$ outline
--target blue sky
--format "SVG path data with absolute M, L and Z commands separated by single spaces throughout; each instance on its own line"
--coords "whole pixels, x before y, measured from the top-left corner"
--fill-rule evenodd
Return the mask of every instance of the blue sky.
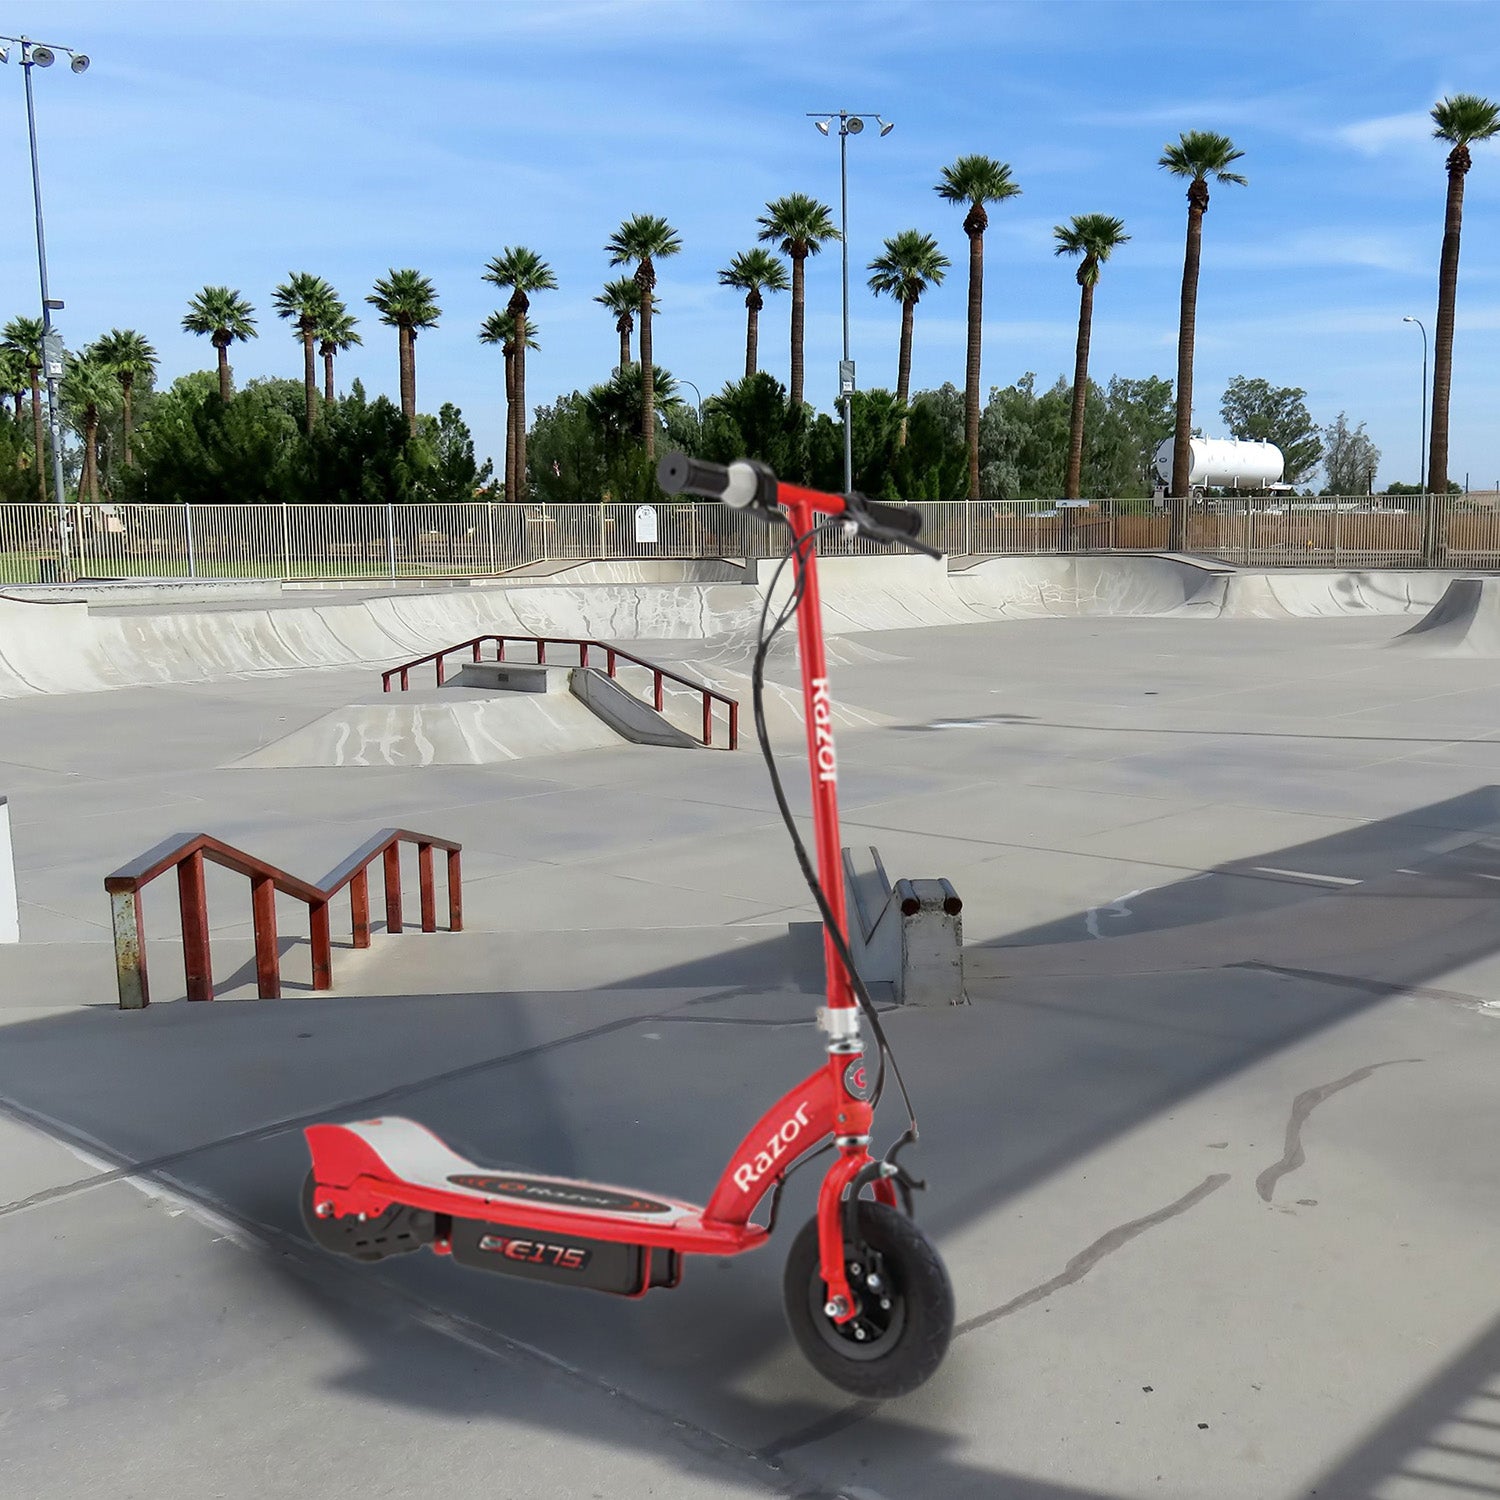
M 919 306 L 913 384 L 962 383 L 966 247 L 960 213 L 931 191 L 941 165 L 975 151 L 1008 161 L 1024 195 L 993 210 L 987 250 L 984 386 L 1070 373 L 1077 304 L 1071 264 L 1053 258 L 1051 227 L 1082 211 L 1119 214 L 1133 237 L 1106 269 L 1096 308 L 1093 375 L 1173 374 L 1185 203 L 1182 186 L 1155 166 L 1163 145 L 1187 128 L 1225 131 L 1244 151 L 1249 188 L 1216 188 L 1207 220 L 1199 306 L 1195 421 L 1220 435 L 1219 395 L 1236 373 L 1304 387 L 1315 419 L 1364 421 L 1383 453 L 1380 482 L 1418 477 L 1421 337 L 1403 313 L 1432 322 L 1446 174 L 1426 110 L 1448 92 L 1500 93 L 1500 7 L 1485 3 L 970 3 L 966 0 L 564 0 L 449 3 L 26 1 L 0 4 L 0 28 L 89 52 L 88 74 L 36 74 L 50 269 L 70 345 L 112 326 L 137 327 L 159 348 L 164 379 L 211 364 L 212 350 L 178 329 L 186 300 L 206 282 L 238 286 L 261 313 L 261 338 L 235 351 L 236 376 L 300 375 L 298 346 L 270 310 L 271 289 L 294 269 L 324 274 L 361 315 L 372 280 L 392 267 L 417 266 L 436 282 L 444 319 L 417 341 L 419 404 L 458 403 L 485 454 L 500 451 L 501 363 L 475 332 L 502 295 L 479 279 L 485 262 L 507 244 L 526 243 L 551 261 L 561 286 L 533 304 L 541 345 L 527 366 L 533 403 L 604 378 L 618 353 L 611 318 L 591 300 L 609 274 L 603 241 L 632 212 L 662 213 L 681 231 L 684 253 L 662 265 L 656 358 L 707 395 L 743 371 L 743 301 L 716 283 L 716 271 L 752 243 L 764 201 L 798 189 L 838 204 L 838 149 L 803 117 L 809 109 L 879 109 L 897 129 L 850 142 L 850 224 L 854 347 L 862 385 L 894 385 L 899 310 L 865 291 L 863 269 L 886 235 L 913 226 L 937 234 L 956 271 Z M 1478 148 L 1468 183 L 1455 367 L 1451 473 L 1485 489 L 1500 481 L 1500 143 Z M 0 176 L 10 210 L 0 222 L 0 317 L 33 310 L 37 296 L 20 69 L 0 67 Z M 809 265 L 808 399 L 830 407 L 840 346 L 838 253 Z M 369 317 L 339 377 L 396 394 L 396 336 Z M 762 314 L 762 364 L 786 379 L 788 298 Z

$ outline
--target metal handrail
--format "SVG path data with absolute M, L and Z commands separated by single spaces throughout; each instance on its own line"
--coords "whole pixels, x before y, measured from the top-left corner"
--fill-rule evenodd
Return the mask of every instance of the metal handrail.
M 446 851 L 450 932 L 462 931 L 461 844 L 450 840 L 393 827 L 379 831 L 314 885 L 204 833 L 177 833 L 106 877 L 105 890 L 110 895 L 120 1009 L 144 1009 L 149 1003 L 142 897 L 144 887 L 171 868 L 177 871 L 187 996 L 190 1001 L 214 999 L 204 865 L 210 862 L 250 878 L 258 996 L 279 999 L 281 988 L 275 902 L 278 891 L 308 904 L 313 990 L 326 991 L 332 988 L 332 948 L 329 907 L 332 897 L 349 888 L 353 946 L 370 947 L 369 866 L 382 859 L 387 931 L 394 934 L 403 931 L 400 844 L 407 843 L 417 847 L 422 932 L 437 931 L 433 849 Z
M 393 679 L 399 679 L 400 691 L 410 690 L 409 672 L 430 663 L 435 664 L 437 687 L 442 687 L 446 680 L 446 658 L 456 653 L 469 651 L 472 663 L 481 663 L 483 645 L 496 645 L 495 661 L 504 663 L 506 643 L 524 643 L 536 646 L 536 665 L 547 665 L 546 648 L 555 645 L 578 647 L 580 667 L 588 668 L 590 648 L 605 652 L 607 676 L 617 681 L 617 662 L 622 659 L 653 673 L 654 708 L 661 713 L 664 703 L 664 678 L 702 695 L 703 702 L 701 744 L 711 748 L 713 731 L 712 702 L 719 702 L 728 708 L 729 750 L 738 749 L 738 700 L 613 644 L 590 639 L 543 636 L 486 634 L 439 650 L 382 672 L 382 691 L 390 693 Z

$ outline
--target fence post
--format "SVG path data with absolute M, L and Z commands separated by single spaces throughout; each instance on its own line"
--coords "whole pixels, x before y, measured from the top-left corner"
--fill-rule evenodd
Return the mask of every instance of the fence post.
M 392 502 L 386 501 L 388 576 L 390 581 L 394 582 L 396 577 L 395 528 L 394 507 Z
M 281 505 L 283 563 L 283 581 L 291 580 L 290 535 L 289 512 L 287 502 L 283 501 Z
M 192 507 L 191 502 L 185 502 L 183 507 L 184 513 L 188 574 L 189 578 L 196 578 L 195 543 L 192 516 Z
M 494 518 L 494 501 L 487 501 L 486 506 L 487 529 L 490 560 L 490 574 L 498 574 L 498 556 L 496 544 Z

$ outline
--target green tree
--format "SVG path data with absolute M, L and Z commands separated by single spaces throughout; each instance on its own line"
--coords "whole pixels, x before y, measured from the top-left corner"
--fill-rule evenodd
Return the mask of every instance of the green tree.
M 381 323 L 397 328 L 401 407 L 411 432 L 415 434 L 417 419 L 416 396 L 415 341 L 419 332 L 436 326 L 441 314 L 432 282 L 414 269 L 391 269 L 387 276 L 376 281 L 372 293 L 364 299 L 379 311 Z
M 868 264 L 871 273 L 868 284 L 874 295 L 888 295 L 900 304 L 902 311 L 898 356 L 897 400 L 905 406 L 910 394 L 910 377 L 915 309 L 923 293 L 931 286 L 941 285 L 952 262 L 940 252 L 935 238 L 912 228 L 887 238 L 881 255 Z
M 335 402 L 334 362 L 336 354 L 362 344 L 362 337 L 355 331 L 358 321 L 340 300 L 336 299 L 322 310 L 315 331 L 324 368 L 324 396 L 327 404 L 331 405 Z
M 507 495 L 519 500 L 526 499 L 527 475 L 526 448 L 527 414 L 525 392 L 526 353 L 531 344 L 526 333 L 531 294 L 539 291 L 557 289 L 556 277 L 548 265 L 536 252 L 522 246 L 507 247 L 488 263 L 483 279 L 511 293 L 506 310 L 513 321 L 515 336 L 512 345 L 509 430 L 514 433 L 514 451 L 513 476 L 515 490 L 507 489 Z
M 618 368 L 631 364 L 630 339 L 634 331 L 634 319 L 641 306 L 640 287 L 634 277 L 621 277 L 606 282 L 600 295 L 592 300 L 608 309 L 615 316 L 615 327 L 620 340 Z
M 22 421 L 24 397 L 29 383 L 28 363 L 19 352 L 0 344 L 0 401 L 11 400 L 14 405 L 13 420 L 18 423 Z
M 449 506 L 473 502 L 479 489 L 489 480 L 493 471 L 490 462 L 480 466 L 476 461 L 473 437 L 458 406 L 444 402 L 436 419 L 423 418 L 426 462 L 415 477 L 418 503 Z
M 306 425 L 310 433 L 316 425 L 318 399 L 315 344 L 319 328 L 333 313 L 339 302 L 333 288 L 326 280 L 310 273 L 290 273 L 288 280 L 274 290 L 273 303 L 278 316 L 292 322 L 294 334 L 303 345 Z
M 989 221 L 986 204 L 1002 202 L 1019 195 L 1022 189 L 1012 180 L 1009 166 L 979 153 L 958 157 L 952 165 L 943 168 L 935 191 L 947 202 L 969 205 L 962 225 L 969 240 L 969 266 L 965 392 L 966 396 L 966 441 L 969 453 L 969 499 L 980 497 L 980 419 L 981 343 L 984 262 L 983 237 Z
M 760 242 L 777 244 L 792 265 L 790 357 L 790 400 L 795 405 L 804 401 L 805 287 L 805 268 L 808 257 L 820 253 L 823 245 L 839 241 L 841 237 L 833 222 L 830 208 L 807 194 L 792 193 L 767 203 L 765 213 L 758 217 Z
M 253 307 L 236 290 L 220 286 L 206 286 L 191 301 L 181 326 L 187 332 L 209 337 L 217 353 L 220 399 L 227 405 L 231 395 L 231 373 L 228 352 L 231 345 L 257 336 Z
M 39 499 L 43 504 L 47 500 L 46 477 L 46 448 L 41 401 L 41 385 L 43 324 L 41 318 L 17 317 L 6 324 L 0 334 L 5 348 L 24 361 L 29 376 L 33 425 L 33 469 Z
M 654 457 L 656 427 L 653 415 L 654 399 L 652 330 L 655 306 L 656 262 L 679 253 L 682 247 L 680 238 L 664 217 L 639 213 L 625 221 L 606 243 L 611 265 L 636 264 L 634 276 L 640 291 L 640 367 L 642 374 L 641 434 L 646 458 Z
M 586 404 L 603 435 L 607 453 L 613 458 L 630 445 L 641 431 L 650 400 L 650 419 L 655 427 L 665 426 L 665 413 L 679 404 L 676 383 L 670 372 L 660 367 L 654 369 L 649 394 L 641 365 L 633 364 L 616 371 L 609 381 L 590 388 L 585 397 Z
M 517 333 L 515 318 L 508 312 L 495 311 L 489 315 L 480 327 L 479 338 L 482 343 L 502 348 L 505 394 L 505 446 L 504 495 L 507 500 L 519 499 L 516 472 L 517 436 L 515 420 L 514 375 Z M 539 347 L 534 337 L 534 325 L 528 324 L 526 336 L 528 349 L 534 350 Z
M 1446 162 L 1448 182 L 1438 293 L 1438 305 L 1433 344 L 1433 382 L 1428 474 L 1429 489 L 1441 493 L 1447 490 L 1452 363 L 1465 179 L 1472 163 L 1470 146 L 1500 134 L 1500 105 L 1476 95 L 1464 93 L 1446 98 L 1433 107 L 1434 137 L 1451 145 Z
M 1080 309 L 1071 400 L 1068 458 L 1063 491 L 1065 499 L 1080 498 L 1084 440 L 1084 421 L 1089 384 L 1088 373 L 1094 295 L 1102 264 L 1109 259 L 1114 249 L 1130 240 L 1121 219 L 1103 214 L 1091 213 L 1075 216 L 1068 225 L 1055 226 L 1056 254 L 1081 256 L 1075 277 L 1080 288 Z
M 719 284 L 744 292 L 747 318 L 745 374 L 747 378 L 755 374 L 758 367 L 758 317 L 764 305 L 764 293 L 786 291 L 790 285 L 785 266 L 777 257 L 768 251 L 758 248 L 736 254 L 727 267 L 718 271 Z
M 722 464 L 749 457 L 768 464 L 781 479 L 800 483 L 806 479 L 807 447 L 811 413 L 804 403 L 790 401 L 787 389 L 766 372 L 761 372 L 729 385 L 704 403 L 703 457 Z
M 1354 495 L 1373 494 L 1375 478 L 1379 466 L 1380 452 L 1366 432 L 1364 422 L 1350 428 L 1345 412 L 1340 412 L 1336 420 L 1325 427 L 1323 435 L 1323 459 L 1327 484 L 1323 493 L 1337 495 Z
M 546 503 L 561 504 L 600 500 L 609 483 L 609 455 L 605 452 L 604 437 L 586 396 L 577 391 L 559 398 L 550 406 L 539 406 L 534 420 L 530 448 L 536 498 Z
M 121 389 L 122 400 L 124 461 L 127 468 L 132 462 L 133 411 L 136 381 L 142 379 L 148 386 L 154 381 L 158 360 L 154 347 L 137 331 L 125 329 L 114 329 L 99 338 L 92 347 L 95 357 L 112 371 Z
M 98 469 L 98 438 L 101 416 L 108 411 L 120 394 L 119 384 L 111 367 L 90 352 L 71 360 L 61 385 L 60 394 L 69 423 L 83 440 L 83 463 L 79 497 L 86 491 L 90 504 L 99 503 Z
M 1111 376 L 1104 398 L 1111 416 L 1128 435 L 1133 455 L 1133 482 L 1144 491 L 1152 487 L 1152 471 L 1155 455 L 1163 441 L 1172 435 L 1175 418 L 1174 394 L 1171 380 L 1156 376 L 1137 378 Z
M 1196 330 L 1196 303 L 1201 259 L 1202 223 L 1210 202 L 1209 178 L 1220 184 L 1248 185 L 1245 177 L 1228 169 L 1244 155 L 1227 136 L 1210 131 L 1183 132 L 1178 142 L 1166 145 L 1158 164 L 1170 174 L 1188 180 L 1188 213 L 1184 267 L 1181 287 L 1173 467 L 1170 493 L 1173 499 L 1169 549 L 1176 551 L 1185 546 L 1186 514 L 1191 457 L 1194 346 Z
M 1299 484 L 1311 474 L 1321 459 L 1323 446 L 1319 432 L 1305 406 L 1306 391 L 1300 388 L 1275 388 L 1265 379 L 1236 376 L 1231 379 L 1222 398 L 1221 413 L 1230 435 L 1238 439 L 1273 443 L 1281 452 L 1284 460 L 1283 479 L 1288 484 Z

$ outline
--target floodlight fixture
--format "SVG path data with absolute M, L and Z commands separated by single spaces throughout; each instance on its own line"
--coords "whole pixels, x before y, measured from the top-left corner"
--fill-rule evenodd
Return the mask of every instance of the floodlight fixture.
M 83 74 L 90 65 L 90 58 L 84 53 L 75 53 L 71 55 L 70 67 L 72 72 L 76 74 Z
M 51 48 L 43 45 L 36 45 L 31 48 L 31 59 L 34 64 L 45 69 L 52 66 L 55 60 L 55 54 Z
M 852 116 L 847 121 L 846 127 L 849 134 L 854 134 L 861 133 L 865 127 L 863 119 L 858 116 Z
M 879 133 L 881 137 L 887 136 L 894 128 L 894 122 L 888 122 L 884 121 L 877 114 L 876 118 L 881 127 Z
M 815 121 L 815 128 L 825 137 L 829 135 L 830 126 L 827 120 L 820 119 Z
M 0 46 L 0 63 L 8 63 L 9 57 L 9 46 Z

